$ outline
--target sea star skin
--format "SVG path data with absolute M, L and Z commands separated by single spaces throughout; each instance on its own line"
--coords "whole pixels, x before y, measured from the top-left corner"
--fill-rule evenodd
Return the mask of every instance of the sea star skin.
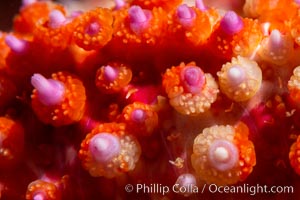
M 253 167 L 256 163 L 255 153 L 253 143 L 248 138 L 248 128 L 244 123 L 240 123 L 233 127 L 229 125 L 225 126 L 221 125 L 217 125 L 204 129 L 202 134 L 200 134 L 194 139 L 193 153 L 191 157 L 192 165 L 195 170 L 197 175 L 207 183 L 214 183 L 218 185 L 228 185 L 237 183 L 239 181 L 244 181 L 252 171 Z M 210 159 L 217 160 L 212 162 Z M 220 147 L 212 147 L 216 145 Z M 213 154 L 209 153 L 211 150 Z M 216 157 L 214 158 L 214 153 Z
M 209 74 L 204 74 L 201 69 L 196 66 L 194 62 L 186 64 L 182 63 L 178 66 L 174 66 L 166 71 L 163 77 L 163 86 L 169 98 L 170 103 L 174 109 L 181 113 L 185 115 L 197 115 L 203 113 L 209 109 L 212 103 L 216 100 L 218 92 L 219 92 L 218 87 L 213 77 Z M 200 70 L 194 70 L 190 73 L 195 73 L 199 71 L 198 78 L 196 78 L 200 80 L 192 80 L 196 77 L 187 75 L 187 76 L 191 78 L 191 83 L 185 80 L 184 76 L 180 75 L 185 71 L 185 69 L 191 67 L 195 68 Z M 191 86 L 186 87 L 186 83 Z
M 81 159 L 83 167 L 89 172 L 91 176 L 96 177 L 103 176 L 109 178 L 111 178 L 122 175 L 124 173 L 133 170 L 140 156 L 141 152 L 139 144 L 133 136 L 129 135 L 126 131 L 126 125 L 122 123 L 105 123 L 101 124 L 92 130 L 81 143 L 81 148 L 79 151 L 79 158 Z M 112 135 L 117 139 L 120 150 L 115 154 L 114 154 L 106 160 L 97 160 L 93 154 L 90 149 L 91 148 L 90 144 L 94 137 L 98 137 L 98 134 L 103 134 L 103 133 Z M 111 150 L 107 149 L 107 153 Z M 111 147 L 107 145 L 107 148 Z
M 6 71 L 7 69 L 6 58 L 9 53 L 10 49 L 8 45 L 5 43 L 6 33 L 4 32 L 0 32 L 0 50 L 1 48 L 0 55 L 0 70 L 2 71 Z
M 23 153 L 22 153 L 24 149 L 24 130 L 22 126 L 17 122 L 13 120 L 6 117 L 0 117 L 0 168 L 3 170 L 13 167 L 20 162 Z
M 11 119 L 25 131 L 12 146 L 21 152 L 14 163 L 3 159 L 0 168 L 0 196 L 4 199 L 26 199 L 26 188 L 35 180 L 46 187 L 32 199 L 47 198 L 47 187 L 56 189 L 59 199 L 182 199 L 184 195 L 193 198 L 216 199 L 249 198 L 249 194 L 212 194 L 206 189 L 203 194 L 191 192 L 169 192 L 164 195 L 160 193 L 138 192 L 127 193 L 124 188 L 127 183 L 134 185 L 144 183 L 148 186 L 155 183 L 171 188 L 175 183 L 185 187 L 191 184 L 200 189 L 205 183 L 238 186 L 242 185 L 293 186 L 294 194 L 272 194 L 273 199 L 298 199 L 300 177 L 297 156 L 298 145 L 292 145 L 300 134 L 300 111 L 298 90 L 298 68 L 292 76 L 292 69 L 300 65 L 299 0 L 250 0 L 250 11 L 234 10 L 236 0 L 223 1 L 219 0 L 204 1 L 200 0 L 185 4 L 178 1 L 154 0 L 147 1 L 135 0 L 115 0 L 115 7 L 107 8 L 93 7 L 88 10 L 72 12 L 69 8 L 80 2 L 92 5 L 96 0 L 76 1 L 67 1 L 65 7 L 50 1 L 23 0 L 23 4 L 13 23 L 12 31 L 0 33 L 0 113 L 3 118 Z M 59 119 L 55 125 L 51 114 L 59 113 L 58 118 L 63 117 L 64 109 L 70 109 L 68 101 L 66 107 L 62 106 L 64 99 L 70 97 L 76 108 L 81 110 L 75 119 Z M 60 182 L 41 178 L 40 173 L 47 171 L 59 175 L 66 174 L 72 179 L 66 189 Z M 199 158 L 193 150 L 193 140 L 204 143 L 216 136 L 223 137 L 214 140 L 207 148 L 206 155 Z M 250 78 L 256 79 L 254 89 L 233 87 Z M 67 88 L 65 81 L 69 75 L 77 83 Z M 124 66 L 126 76 L 119 81 L 120 66 Z M 205 137 L 206 132 L 214 127 L 220 132 Z M 62 73 L 63 79 L 50 77 L 52 73 Z M 98 18 L 108 25 L 102 32 Z M 259 194 L 257 198 L 268 199 L 270 194 Z M 77 36 L 86 32 L 88 37 L 81 40 Z M 203 173 L 201 166 L 208 163 L 209 167 Z M 234 95 L 230 89 L 236 89 L 241 95 Z M 226 135 L 222 130 L 227 128 L 233 131 Z M 69 89 L 72 95 L 65 98 L 65 92 Z M 251 77 L 246 73 L 249 69 L 255 72 Z M 105 40 L 98 39 L 99 34 L 105 35 Z M 60 106 L 58 110 L 53 110 L 56 104 Z M 244 71 L 239 65 L 247 65 Z M 47 117 L 48 123 L 39 116 Z M 39 101 L 38 108 L 33 101 Z M 89 20 L 91 16 L 98 22 Z M 202 136 L 196 136 L 203 131 Z
M 31 97 L 32 99 L 32 105 L 33 109 L 40 120 L 47 124 L 51 124 L 55 126 L 59 126 L 71 124 L 79 121 L 82 117 L 84 112 L 85 106 L 86 97 L 85 93 L 85 89 L 81 81 L 70 74 L 65 72 L 60 72 L 52 74 L 52 79 L 61 83 L 64 88 L 64 93 L 61 100 L 54 104 L 50 106 L 46 105 L 42 102 L 41 102 L 39 98 L 38 91 L 34 89 Z
M 231 62 L 223 65 L 221 69 L 217 74 L 219 78 L 219 83 L 221 91 L 226 94 L 228 98 L 232 99 L 237 102 L 242 101 L 246 101 L 250 99 L 257 93 L 261 86 L 262 80 L 262 72 L 260 68 L 256 62 L 246 58 L 238 56 L 237 59 L 233 57 Z
M 16 97 L 17 89 L 15 83 L 13 82 L 9 79 L 3 74 L 0 74 L 0 106 L 3 107 L 7 106 L 13 99 L 14 101 L 15 95 Z

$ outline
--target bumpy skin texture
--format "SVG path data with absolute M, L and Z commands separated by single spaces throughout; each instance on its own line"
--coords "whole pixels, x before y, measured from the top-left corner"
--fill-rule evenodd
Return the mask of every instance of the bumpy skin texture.
M 46 124 L 50 124 L 54 126 L 59 126 L 68 125 L 79 121 L 83 116 L 85 109 L 86 97 L 85 92 L 85 88 L 80 80 L 72 75 L 68 73 L 64 72 L 60 72 L 52 74 L 52 79 L 60 81 L 64 85 L 65 89 L 65 93 L 62 102 L 56 105 L 51 106 L 47 106 L 40 102 L 38 96 L 37 91 L 34 89 L 31 97 L 32 99 L 32 107 L 39 119 Z
M 125 129 L 126 125 L 123 123 L 105 123 L 101 124 L 92 130 L 81 143 L 81 148 L 79 151 L 79 157 L 81 160 L 83 168 L 89 172 L 91 176 L 96 177 L 105 176 L 103 177 L 111 178 L 119 176 L 126 172 L 131 171 L 135 168 L 136 163 L 139 159 L 141 152 L 139 144 L 134 137 L 128 134 Z M 90 140 L 99 133 L 107 133 L 112 134 L 119 137 L 121 148 L 120 154 L 109 160 L 105 162 L 98 162 L 92 155 L 89 149 Z
M 197 136 L 194 141 L 193 149 L 193 153 L 191 157 L 192 165 L 200 179 L 201 179 L 208 183 L 213 183 L 219 185 L 227 185 L 234 184 L 240 181 L 244 181 L 247 177 L 252 171 L 256 163 L 256 158 L 253 144 L 248 138 L 249 131 L 246 125 L 242 123 L 238 123 L 235 127 L 229 125 L 225 126 L 221 125 L 217 125 L 204 129 L 202 133 Z M 214 141 L 224 140 L 235 146 L 238 152 L 238 157 L 235 163 L 231 168 L 220 170 L 209 161 L 209 150 Z M 234 157 L 229 159 L 235 159 Z M 231 156 L 236 156 L 234 155 L 228 155 Z
M 163 77 L 163 86 L 169 98 L 169 102 L 173 107 L 176 110 L 180 113 L 187 115 L 197 115 L 203 113 L 209 109 L 211 105 L 216 99 L 219 91 L 218 86 L 213 77 L 209 74 L 204 74 L 205 78 L 204 77 L 205 82 L 201 89 L 200 87 L 198 92 L 194 94 L 184 88 L 184 84 L 181 76 L 181 72 L 188 66 L 196 66 L 194 62 L 186 64 L 182 63 L 178 66 L 167 69 Z

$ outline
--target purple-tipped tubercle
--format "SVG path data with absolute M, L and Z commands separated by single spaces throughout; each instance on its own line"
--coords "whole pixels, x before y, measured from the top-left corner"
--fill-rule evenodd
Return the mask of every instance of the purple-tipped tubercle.
M 118 10 L 124 7 L 126 4 L 124 0 L 116 0 L 114 1 L 115 3 L 115 9 Z
M 117 70 L 111 66 L 109 65 L 105 66 L 104 65 L 103 74 L 103 75 L 106 81 L 113 82 L 118 76 L 118 70 Z
M 183 5 L 178 6 L 177 10 L 177 14 L 178 20 L 182 26 L 183 25 L 185 27 L 191 27 L 193 24 L 193 22 L 195 18 L 196 14 L 194 10 L 186 5 L 187 4 L 183 4 Z
M 196 186 L 197 184 L 196 179 L 194 175 L 189 173 L 185 173 L 187 174 L 181 174 L 177 179 L 175 185 L 177 188 L 174 188 L 177 190 L 185 196 L 188 196 L 192 194 L 192 190 L 190 190 L 194 187 L 198 187 Z M 187 188 L 184 190 L 180 190 L 179 188 Z M 187 189 L 188 188 L 190 189 Z
M 275 29 L 275 30 L 272 31 L 269 37 L 269 41 L 268 43 L 269 49 L 272 53 L 272 51 L 276 51 L 277 49 L 282 47 L 283 43 L 283 40 L 282 35 L 279 31 Z
M 211 166 L 216 169 L 220 171 L 226 171 L 231 169 L 238 163 L 239 155 L 237 147 L 233 143 L 226 140 L 215 140 L 210 146 L 208 155 Z
M 184 68 L 181 73 L 181 81 L 182 81 L 185 88 L 188 92 L 195 94 L 200 93 L 205 83 L 205 76 L 203 72 L 199 67 L 193 66 L 188 66 Z
M 95 22 L 90 23 L 86 29 L 85 32 L 86 33 L 92 36 L 93 35 L 94 35 L 98 34 L 101 28 L 100 24 L 99 23 L 95 21 Z
M 140 6 L 132 6 L 128 9 L 128 13 L 130 22 L 130 27 L 133 32 L 137 33 L 137 34 L 141 32 L 149 26 L 149 21 L 151 20 L 152 14 L 151 16 L 151 11 L 147 10 L 143 10 Z
M 26 52 L 29 45 L 30 44 L 26 41 L 22 39 L 20 39 L 13 35 L 8 35 L 5 37 L 5 41 L 6 43 L 14 53 L 16 53 L 21 54 Z
M 89 149 L 92 156 L 97 162 L 105 164 L 109 162 L 115 157 L 119 155 L 121 151 L 120 139 L 116 136 L 109 133 L 99 133 L 97 134 L 91 138 L 89 145 Z
M 142 122 L 144 121 L 146 116 L 145 116 L 146 114 L 144 110 L 140 109 L 135 109 L 131 114 L 131 119 L 135 122 L 139 122 L 137 123 Z
M 241 17 L 237 15 L 234 11 L 228 11 L 221 20 L 220 25 L 221 28 L 226 34 L 231 35 L 238 33 L 244 26 L 243 22 Z
M 195 0 L 195 7 L 202 11 L 205 11 L 207 9 L 203 1 L 204 0 Z
M 27 6 L 36 2 L 38 1 L 36 0 L 22 0 L 22 6 Z
M 35 194 L 34 193 L 33 200 L 45 200 L 47 197 L 46 198 L 45 194 L 42 193 L 44 192 L 39 192 Z
M 37 90 L 37 94 L 40 101 L 41 102 L 45 105 L 49 106 L 52 105 L 56 105 L 62 102 L 64 98 L 65 89 L 62 83 L 59 81 L 51 79 L 47 79 L 43 76 L 40 74 L 34 74 L 31 78 L 31 83 L 36 90 Z
M 55 9 L 53 10 L 49 13 L 49 21 L 48 26 L 53 29 L 58 28 L 64 25 L 66 21 L 66 18 L 62 12 L 58 10 Z
M 228 68 L 227 75 L 228 81 L 230 82 L 232 86 L 238 85 L 243 82 L 244 82 L 246 77 L 246 73 L 244 69 L 241 67 L 237 65 L 236 66 L 232 66 L 229 70 Z

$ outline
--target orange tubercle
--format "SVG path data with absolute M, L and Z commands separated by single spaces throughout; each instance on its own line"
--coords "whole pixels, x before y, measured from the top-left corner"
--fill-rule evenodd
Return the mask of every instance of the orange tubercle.
M 220 18 L 219 13 L 214 9 L 210 9 L 206 11 L 202 11 L 194 7 L 189 7 L 189 8 L 194 16 L 190 20 L 193 22 L 187 24 L 180 22 L 180 18 L 178 12 L 178 10 L 174 10 L 172 15 L 169 14 L 167 38 L 174 36 L 174 43 L 179 42 L 181 46 L 183 43 L 187 44 L 189 43 L 193 45 L 193 46 L 197 46 L 206 44 L 208 40 L 215 28 L 215 25 Z M 183 22 L 188 20 L 183 18 Z
M 299 102 L 300 98 L 300 65 L 293 70 L 293 74 L 288 82 L 289 97 L 292 105 L 294 107 L 297 109 L 300 109 L 300 106 Z
M 26 193 L 26 200 L 40 199 L 55 200 L 60 200 L 61 198 L 61 192 L 58 187 L 54 183 L 41 180 L 37 180 L 32 182 L 28 185 L 28 187 Z
M 300 175 L 300 136 L 298 136 L 297 138 L 297 142 L 296 140 L 292 145 L 290 149 L 289 156 L 290 163 L 295 172 L 299 175 Z
M 239 157 L 239 164 L 241 169 L 240 180 L 243 181 L 247 178 L 252 171 L 254 166 L 256 165 L 256 156 L 254 146 L 252 142 L 248 139 L 249 131 L 247 125 L 242 122 L 239 122 L 235 127 L 234 143 L 235 143 L 238 148 L 240 152 Z
M 33 94 L 31 95 L 32 101 L 32 107 L 34 111 L 40 120 L 46 124 L 50 124 L 54 126 L 59 126 L 71 124 L 79 121 L 82 117 L 84 113 L 85 109 L 85 105 L 86 97 L 85 88 L 81 80 L 70 74 L 66 72 L 60 72 L 52 74 L 52 80 L 59 81 L 63 85 L 64 89 L 64 93 L 63 98 L 60 103 L 53 105 L 45 105 L 40 101 L 38 93 L 36 89 L 33 90 Z
M 106 93 L 116 93 L 120 91 L 126 86 L 128 85 L 131 80 L 132 76 L 132 72 L 130 68 L 126 65 L 122 63 L 114 62 L 113 63 L 109 63 L 107 66 L 103 66 L 97 70 L 96 77 L 96 86 L 102 91 Z
M 4 167 L 10 167 L 17 162 L 21 157 L 23 151 L 24 143 L 24 131 L 22 126 L 18 123 L 6 117 L 0 117 L 0 168 Z
M 244 124 L 240 122 L 237 126 L 223 125 L 215 125 L 204 129 L 202 133 L 197 136 L 194 141 L 193 152 L 191 157 L 192 165 L 195 170 L 197 175 L 207 183 L 213 183 L 219 185 L 229 185 L 238 183 L 239 181 L 243 181 L 248 177 L 256 163 L 256 158 L 253 143 L 248 138 L 248 127 Z
M 169 101 L 175 110 L 185 115 L 197 115 L 206 111 L 210 108 L 211 104 L 216 100 L 218 92 L 218 86 L 211 74 L 207 73 L 204 74 L 200 68 L 193 62 L 186 64 L 182 63 L 178 66 L 172 67 L 171 69 L 167 69 L 163 77 L 162 84 L 169 98 Z M 192 75 L 197 73 L 198 78 Z M 187 71 L 191 71 L 186 74 L 184 73 Z
M 167 13 L 161 8 L 153 8 L 153 10 L 145 10 L 143 11 L 151 15 L 149 21 L 147 25 L 145 25 L 144 29 L 138 33 L 138 34 L 131 29 L 130 24 L 129 9 L 125 9 L 115 12 L 114 20 L 115 19 L 113 27 L 114 27 L 114 31 L 113 35 L 114 35 L 113 41 L 119 44 L 128 45 L 138 44 L 153 45 L 158 44 L 158 43 L 166 30 Z
M 79 151 L 79 158 L 81 159 L 84 170 L 85 169 L 89 172 L 91 176 L 96 177 L 103 176 L 108 178 L 112 178 L 134 169 L 137 161 L 138 161 L 141 153 L 140 145 L 134 137 L 130 135 L 126 132 L 126 125 L 123 123 L 105 123 L 101 124 L 92 130 L 81 143 L 81 147 Z
M 71 37 L 73 30 L 72 23 L 70 22 L 65 22 L 65 24 L 61 24 L 61 26 L 57 27 L 51 27 L 50 24 L 51 18 L 50 20 L 48 15 L 47 17 L 40 18 L 37 24 L 36 22 L 35 28 L 33 31 L 33 41 L 39 44 L 40 45 L 46 46 L 47 48 L 51 47 L 56 49 L 63 50 L 67 48 L 71 43 Z M 51 10 L 57 12 L 61 12 L 61 16 L 65 14 L 59 10 L 55 9 L 56 10 Z M 48 13 L 51 14 L 51 12 Z
M 138 136 L 147 136 L 151 135 L 158 125 L 158 116 L 154 108 L 147 104 L 136 102 L 132 103 L 134 104 L 130 104 L 126 106 L 123 110 L 122 115 L 123 122 L 127 124 L 127 128 L 129 132 Z
M 108 43 L 111 39 L 113 30 L 112 26 L 113 20 L 112 11 L 108 9 L 104 8 L 97 8 L 87 12 L 77 17 L 72 23 L 74 30 L 72 40 L 80 47 L 86 50 L 96 50 L 101 48 Z
M 239 56 L 249 57 L 253 55 L 258 47 L 263 38 L 263 33 L 260 25 L 257 20 L 246 18 L 241 18 L 243 24 L 243 28 L 239 31 L 231 35 L 225 33 L 220 26 L 216 30 L 212 35 L 212 36 L 209 40 L 209 44 L 211 49 L 215 55 L 229 59 L 234 56 Z
M 22 34 L 30 34 L 35 30 L 36 26 L 36 22 L 43 18 L 47 18 L 51 10 L 56 9 L 65 12 L 64 7 L 61 5 L 48 1 L 38 1 L 31 4 L 27 5 L 22 8 L 21 9 L 19 15 L 17 15 L 14 19 L 14 30 Z

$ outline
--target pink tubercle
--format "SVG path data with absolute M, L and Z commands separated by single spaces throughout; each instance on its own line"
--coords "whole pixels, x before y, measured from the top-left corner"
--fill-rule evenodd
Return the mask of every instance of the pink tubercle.
M 89 149 L 93 158 L 98 162 L 101 163 L 106 163 L 110 162 L 113 158 L 120 154 L 121 150 L 121 148 L 120 139 L 116 136 L 109 133 L 99 133 L 92 137 L 89 144 Z
M 44 200 L 48 197 L 44 197 L 46 196 L 41 192 L 37 192 L 35 195 L 34 193 L 33 200 Z
M 175 184 L 176 188 L 175 189 L 179 191 L 179 193 L 187 197 L 188 196 L 189 196 L 193 193 L 193 189 L 197 189 L 197 184 L 196 179 L 194 175 L 189 173 L 184 173 L 186 174 L 181 174 L 177 179 Z M 179 188 L 181 188 L 186 188 L 183 190 Z
M 231 142 L 224 140 L 216 140 L 210 145 L 209 149 L 208 156 L 210 163 L 212 167 L 220 171 L 226 171 L 232 169 L 237 163 L 239 159 L 239 153 L 237 148 L 236 145 Z
M 45 105 L 56 105 L 60 103 L 64 98 L 65 90 L 65 88 L 61 82 L 56 80 L 51 79 L 47 79 L 43 76 L 40 74 L 34 74 L 31 78 L 31 83 L 37 91 L 38 97 L 41 102 Z
M 85 33 L 88 33 L 86 34 L 93 36 L 91 35 L 95 35 L 98 34 L 101 29 L 101 25 L 97 22 L 96 21 L 91 23 L 87 26 L 87 27 L 85 31 Z
M 202 11 L 205 11 L 207 9 L 203 1 L 204 0 L 195 0 L 195 7 Z
M 241 67 L 237 65 L 234 65 L 236 66 L 232 66 L 229 70 L 228 68 L 227 74 L 228 80 L 229 81 L 231 85 L 237 85 L 245 81 L 246 75 L 246 74 L 245 70 Z
M 181 81 L 182 81 L 185 88 L 187 90 L 191 93 L 196 94 L 200 92 L 203 87 L 205 83 L 205 77 L 204 73 L 199 67 L 193 66 L 188 66 L 184 68 L 181 73 Z
M 124 0 L 114 0 L 115 4 L 115 9 L 118 10 L 124 7 L 126 4 Z
M 270 34 L 268 46 L 269 46 L 269 50 L 270 52 L 275 51 L 278 49 L 276 48 L 280 48 L 282 47 L 284 42 L 282 36 L 282 34 L 276 29 L 274 30 L 272 30 L 271 34 Z
M 36 0 L 22 0 L 22 4 L 23 6 L 27 6 L 32 4 L 38 1 Z
M 221 28 L 226 34 L 231 35 L 238 33 L 244 26 L 243 22 L 240 16 L 238 15 L 233 11 L 228 11 L 221 20 L 220 25 Z
M 49 13 L 49 19 L 48 26 L 51 28 L 55 29 L 60 27 L 63 26 L 66 21 L 66 17 L 64 15 L 60 10 L 55 9 L 53 10 Z
M 5 41 L 6 43 L 14 53 L 16 53 L 21 54 L 26 52 L 28 48 L 29 45 L 28 42 L 22 39 L 20 39 L 13 35 L 8 35 L 5 37 Z
M 144 110 L 140 109 L 136 109 L 132 112 L 131 117 L 131 119 L 136 122 L 143 122 L 145 120 L 146 116 L 146 114 Z
M 130 22 L 130 27 L 132 31 L 138 34 L 139 33 L 140 33 L 149 26 L 149 22 L 151 19 L 152 18 L 151 11 L 147 10 L 143 10 L 140 6 L 132 6 L 128 9 L 128 13 Z
M 178 6 L 177 10 L 177 14 L 178 20 L 182 26 L 187 27 L 189 27 L 193 25 L 193 22 L 195 18 L 196 14 L 194 10 L 186 5 L 187 4 L 181 4 L 183 5 Z
M 109 65 L 105 66 L 104 67 L 103 74 L 106 81 L 113 82 L 118 76 L 118 70 L 117 70 L 113 67 Z

